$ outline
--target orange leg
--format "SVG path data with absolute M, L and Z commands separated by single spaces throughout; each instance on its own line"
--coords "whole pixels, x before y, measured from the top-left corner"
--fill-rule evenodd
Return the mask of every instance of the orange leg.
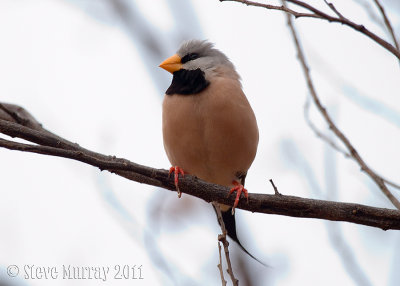
M 181 168 L 178 166 L 172 166 L 169 171 L 169 177 L 172 172 L 174 172 L 174 183 L 176 187 L 176 189 L 178 193 L 178 198 L 182 197 L 181 196 L 181 193 L 178 184 L 179 178 L 179 174 L 181 174 L 183 178 L 185 174 L 185 173 L 182 168 Z
M 245 189 L 243 185 L 236 181 L 233 181 L 234 187 L 232 187 L 228 195 L 228 196 L 232 194 L 233 192 L 237 191 L 236 197 L 234 203 L 232 210 L 232 214 L 234 214 L 235 208 L 237 207 L 240 197 L 243 191 L 245 197 L 247 200 L 248 203 L 248 193 L 247 189 Z

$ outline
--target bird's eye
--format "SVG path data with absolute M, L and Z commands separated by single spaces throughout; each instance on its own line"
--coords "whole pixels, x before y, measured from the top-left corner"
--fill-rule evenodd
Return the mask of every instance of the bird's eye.
M 197 53 L 190 53 L 186 55 L 181 59 L 181 62 L 182 64 L 192 60 L 194 60 L 198 58 L 199 58 L 199 54 Z

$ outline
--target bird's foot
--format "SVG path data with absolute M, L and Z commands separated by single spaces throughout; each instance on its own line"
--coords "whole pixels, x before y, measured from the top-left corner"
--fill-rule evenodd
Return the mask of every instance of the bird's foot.
M 182 197 L 181 196 L 181 192 L 178 185 L 179 178 L 179 174 L 181 174 L 183 178 L 185 174 L 185 173 L 182 168 L 181 168 L 178 166 L 173 166 L 169 169 L 169 173 L 168 177 L 170 177 L 171 173 L 174 172 L 174 183 L 178 194 L 178 198 Z
M 228 196 L 232 194 L 233 192 L 237 191 L 237 193 L 234 204 L 232 208 L 232 214 L 234 214 L 235 209 L 238 204 L 240 197 L 243 191 L 245 197 L 247 200 L 248 203 L 248 193 L 247 189 L 245 189 L 243 185 L 236 181 L 233 181 L 234 187 L 231 188 L 229 193 Z

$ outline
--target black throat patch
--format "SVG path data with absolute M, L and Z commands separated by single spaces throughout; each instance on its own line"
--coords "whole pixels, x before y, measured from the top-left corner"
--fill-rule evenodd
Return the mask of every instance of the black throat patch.
M 188 70 L 182 69 L 177 71 L 173 73 L 173 77 L 172 82 L 168 89 L 166 91 L 167 95 L 177 94 L 184 95 L 190 95 L 198 93 L 205 89 L 210 83 L 205 78 L 204 72 L 199 69 L 193 70 Z

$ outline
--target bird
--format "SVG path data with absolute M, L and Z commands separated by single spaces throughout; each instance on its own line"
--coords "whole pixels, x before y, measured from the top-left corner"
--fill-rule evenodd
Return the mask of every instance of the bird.
M 159 66 L 172 74 L 172 81 L 165 93 L 162 105 L 162 127 L 164 148 L 172 166 L 168 172 L 174 174 L 174 181 L 179 198 L 181 194 L 179 187 L 179 178 L 188 173 L 208 182 L 230 187 L 229 195 L 236 191 L 236 198 L 233 206 L 219 204 L 228 236 L 237 243 L 242 250 L 256 260 L 262 263 L 248 252 L 237 238 L 235 215 L 234 211 L 237 206 L 242 193 L 248 200 L 248 193 L 244 186 L 247 172 L 256 156 L 259 138 L 259 133 L 255 115 L 242 89 L 241 79 L 234 66 L 227 56 L 222 52 L 214 47 L 214 44 L 206 40 L 198 40 L 194 39 L 183 42 L 175 54 L 162 62 Z

